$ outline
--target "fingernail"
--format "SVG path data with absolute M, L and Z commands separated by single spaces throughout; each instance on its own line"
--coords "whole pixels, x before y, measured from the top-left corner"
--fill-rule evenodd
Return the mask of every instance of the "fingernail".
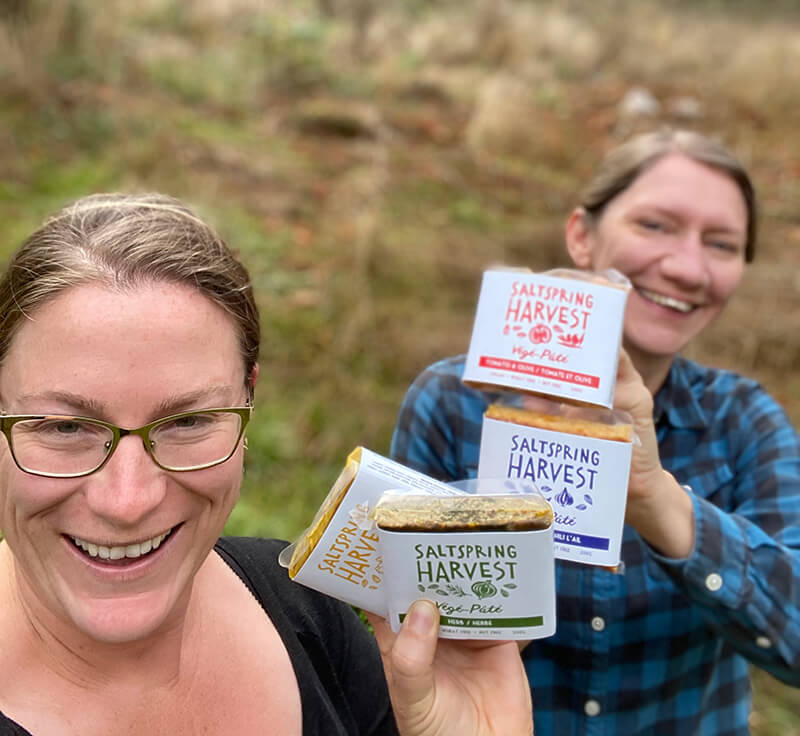
M 422 635 L 428 634 L 433 626 L 436 610 L 435 604 L 424 598 L 413 603 L 409 610 L 407 618 L 409 629 L 415 633 Z

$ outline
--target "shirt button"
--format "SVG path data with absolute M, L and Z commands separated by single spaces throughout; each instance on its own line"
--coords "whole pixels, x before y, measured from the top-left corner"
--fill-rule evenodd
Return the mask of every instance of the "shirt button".
M 771 648 L 772 644 L 771 640 L 767 637 L 762 635 L 757 637 L 755 641 L 756 645 L 761 648 L 766 649 Z
M 603 631 L 606 625 L 605 621 L 602 617 L 596 616 L 591 619 L 591 626 L 594 631 L 598 632 Z
M 711 573 L 706 577 L 705 582 L 706 587 L 709 591 L 714 592 L 718 591 L 722 587 L 723 583 L 722 577 L 716 573 Z
M 598 716 L 601 710 L 601 707 L 598 701 L 593 699 L 590 699 L 585 702 L 584 707 L 585 714 L 590 717 Z

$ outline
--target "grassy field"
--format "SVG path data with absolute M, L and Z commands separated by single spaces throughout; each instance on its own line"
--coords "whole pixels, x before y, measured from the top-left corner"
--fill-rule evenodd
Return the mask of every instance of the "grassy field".
M 561 228 L 583 180 L 605 150 L 634 131 L 668 123 L 696 128 L 723 138 L 751 168 L 761 195 L 763 218 L 758 256 L 728 312 L 689 352 L 693 357 L 756 376 L 800 422 L 800 113 L 794 76 L 800 65 L 800 13 L 794 2 L 698 1 L 604 0 L 590 4 L 574 1 L 336 0 L 283 3 L 266 0 L 144 0 L 134 6 L 109 0 L 97 14 L 85 0 L 32 2 L 0 0 L 0 257 L 10 252 L 45 213 L 82 194 L 100 190 L 162 190 L 187 200 L 215 224 L 251 267 L 263 316 L 262 368 L 243 495 L 229 525 L 230 532 L 293 538 L 307 523 L 352 449 L 359 444 L 386 454 L 397 408 L 409 381 L 431 360 L 466 349 L 481 271 L 494 261 L 540 269 L 565 264 Z M 758 736 L 800 735 L 799 694 L 759 673 L 752 726 Z M 652 95 L 649 111 L 623 103 L 637 87 Z

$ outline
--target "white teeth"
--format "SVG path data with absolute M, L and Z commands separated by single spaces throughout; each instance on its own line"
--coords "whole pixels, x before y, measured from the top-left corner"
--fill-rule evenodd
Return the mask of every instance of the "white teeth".
M 98 545 L 73 536 L 71 538 L 76 545 L 87 553 L 90 557 L 94 558 L 98 557 L 102 559 L 118 560 L 124 558 L 138 558 L 159 547 L 172 530 L 144 542 L 121 546 L 110 546 Z
M 683 313 L 688 313 L 694 309 L 694 305 L 688 302 L 676 299 L 650 291 L 643 289 L 638 289 L 638 293 L 646 299 L 662 306 L 674 309 Z

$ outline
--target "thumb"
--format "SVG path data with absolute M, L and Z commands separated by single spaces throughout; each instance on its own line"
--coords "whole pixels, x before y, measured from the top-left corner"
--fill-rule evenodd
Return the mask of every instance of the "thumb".
M 649 427 L 653 422 L 653 397 L 626 351 L 621 349 L 619 355 L 618 370 L 615 388 L 614 403 L 615 408 L 628 412 L 637 424 Z
M 431 717 L 435 699 L 435 681 L 433 664 L 437 646 L 439 619 L 438 607 L 429 600 L 421 599 L 412 604 L 394 643 L 390 656 L 392 674 L 391 693 L 398 725 L 419 726 Z

